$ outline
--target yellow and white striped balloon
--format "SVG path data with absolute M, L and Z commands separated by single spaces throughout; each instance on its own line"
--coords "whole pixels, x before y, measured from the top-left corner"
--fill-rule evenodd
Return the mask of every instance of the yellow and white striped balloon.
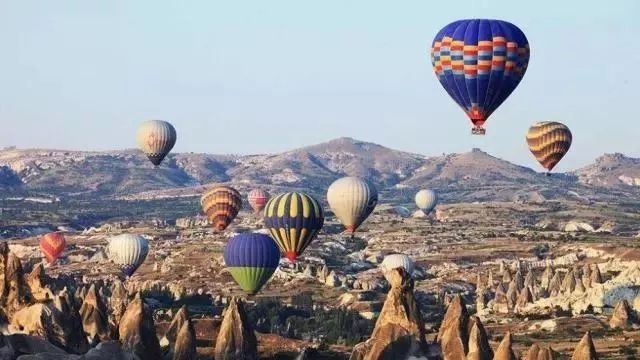
M 330 207 L 334 214 L 351 233 L 354 233 L 358 226 L 371 214 L 378 202 L 378 193 L 374 186 L 363 180 L 357 177 L 344 177 L 337 180 L 331 184 L 327 192 L 327 199 Z
M 149 251 L 149 243 L 145 238 L 139 235 L 127 234 L 123 234 L 110 238 L 107 250 L 109 259 L 122 266 L 122 270 L 127 276 L 131 276 L 145 260 Z
M 408 256 L 404 254 L 392 254 L 386 256 L 380 266 L 385 277 L 388 281 L 388 273 L 392 270 L 396 268 L 402 268 L 410 275 L 412 275 L 415 269 L 415 265 L 413 260 Z
M 139 127 L 137 134 L 137 141 L 141 150 L 146 154 L 149 159 L 154 165 L 158 166 L 175 145 L 177 137 L 175 128 L 168 122 L 160 120 L 152 120 L 143 122 Z

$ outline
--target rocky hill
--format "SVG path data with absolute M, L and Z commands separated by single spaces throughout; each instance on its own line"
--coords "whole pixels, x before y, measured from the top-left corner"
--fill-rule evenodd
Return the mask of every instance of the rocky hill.
M 5 149 L 0 152 L 0 184 L 19 186 L 29 191 L 69 198 L 81 196 L 89 197 L 141 199 L 197 195 L 204 186 L 215 183 L 230 183 L 243 188 L 259 185 L 269 188 L 297 188 L 323 193 L 332 181 L 346 175 L 360 176 L 371 181 L 382 191 L 411 190 L 423 187 L 433 187 L 455 199 L 464 200 L 488 200 L 541 199 L 573 191 L 587 193 L 595 191 L 593 186 L 619 186 L 636 181 L 640 185 L 640 159 L 627 158 L 621 155 L 606 155 L 598 159 L 595 164 L 570 174 L 557 174 L 547 177 L 530 169 L 507 162 L 476 149 L 466 153 L 430 157 L 394 150 L 375 144 L 348 138 L 340 138 L 328 142 L 278 154 L 260 155 L 219 155 L 184 153 L 170 154 L 160 168 L 155 169 L 138 150 L 98 152 Z
M 585 184 L 604 187 L 636 187 L 640 186 L 640 159 L 628 157 L 618 152 L 613 154 L 606 154 L 596 159 L 594 163 L 574 171 L 573 174 L 578 177 L 580 182 Z

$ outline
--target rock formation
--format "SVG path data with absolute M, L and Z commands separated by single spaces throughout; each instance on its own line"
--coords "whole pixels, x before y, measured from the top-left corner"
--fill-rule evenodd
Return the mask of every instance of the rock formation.
M 387 275 L 391 286 L 379 317 L 370 338 L 365 342 L 355 346 L 350 359 L 357 360 L 406 359 L 412 356 L 424 356 L 427 351 L 423 319 L 414 296 L 414 283 L 410 275 L 401 268 L 397 268 L 390 271 Z
M 510 283 L 512 281 L 512 277 L 510 271 L 507 269 L 505 269 L 503 273 L 503 275 L 502 282 L 506 284 Z
M 512 337 L 510 333 L 511 332 L 507 332 L 497 349 L 493 358 L 495 360 L 518 360 L 514 353 L 512 349 Z
M 19 258 L 13 253 L 9 252 L 6 258 L 7 258 L 5 273 L 6 297 L 4 298 L 5 302 L 5 306 L 4 307 L 6 315 L 10 318 L 14 313 L 26 306 L 30 305 L 32 301 L 30 290 L 25 281 L 23 269 Z
M 553 269 L 549 263 L 548 262 L 543 273 L 541 277 L 541 287 L 544 289 L 549 290 L 550 283 L 555 274 L 553 270 Z
M 561 293 L 562 287 L 562 279 L 560 271 L 556 271 L 554 275 L 549 284 L 548 292 L 551 297 L 557 296 Z
M 521 311 L 525 308 L 528 306 L 526 305 L 533 303 L 533 296 L 529 288 L 530 287 L 525 287 L 521 292 L 517 300 L 517 302 L 515 308 L 516 312 Z
M 119 339 L 122 345 L 123 349 L 130 351 L 137 355 L 142 360 L 162 359 L 162 354 L 156 333 L 152 315 L 150 311 L 145 308 L 144 303 L 139 293 L 128 306 L 121 320 L 119 327 Z
M 631 308 L 626 299 L 622 299 L 616 306 L 613 312 L 609 322 L 610 327 L 613 329 L 619 328 L 624 329 L 628 329 L 632 327 L 637 321 L 636 314 Z
M 598 357 L 596 351 L 590 332 L 587 332 L 583 337 L 576 347 L 573 353 L 571 360 L 598 360 Z
M 566 273 L 562 282 L 561 291 L 564 294 L 570 294 L 574 292 L 576 286 L 576 282 L 575 275 L 573 269 L 571 269 Z
M 77 309 L 69 305 L 66 297 L 57 295 L 54 301 L 54 305 L 60 314 L 60 326 L 52 329 L 53 331 L 49 333 L 48 337 L 53 344 L 60 347 L 67 352 L 75 354 L 84 354 L 89 348 L 87 337 L 84 331 L 81 317 Z
M 91 285 L 85 296 L 79 312 L 82 320 L 82 325 L 91 345 L 96 343 L 110 340 L 110 334 L 106 307 L 104 303 L 97 293 L 95 285 Z
M 479 318 L 474 316 L 470 320 L 471 329 L 469 334 L 468 351 L 466 358 L 466 360 L 489 360 L 493 359 L 493 352 L 489 343 L 487 334 L 485 329 Z
M 601 284 L 603 283 L 603 279 L 599 268 L 597 264 L 593 264 L 592 268 L 591 277 L 591 284 L 593 287 L 593 284 Z
M 468 330 L 469 316 L 464 301 L 460 295 L 456 295 L 450 303 L 439 330 L 437 338 L 441 346 L 442 355 L 444 360 L 454 360 L 465 359 L 466 355 L 469 351 L 468 344 L 469 346 Z
M 161 345 L 165 346 L 169 344 L 175 343 L 179 333 L 185 323 L 189 322 L 189 316 L 188 311 L 185 304 L 183 305 L 173 318 L 170 325 L 161 341 Z
M 508 313 L 509 311 L 508 301 L 507 299 L 506 292 L 502 283 L 497 285 L 495 292 L 495 296 L 492 304 L 492 308 L 494 312 L 501 313 Z
M 524 287 L 528 287 L 532 289 L 534 288 L 536 284 L 534 275 L 533 270 L 529 270 L 526 275 L 524 281 Z
M 523 360 L 554 360 L 557 358 L 557 354 L 549 347 L 541 347 L 535 342 L 530 348 L 526 354 Z
M 44 301 L 53 300 L 54 296 L 53 292 L 51 290 L 47 285 L 47 278 L 45 274 L 44 266 L 41 263 L 34 267 L 34 268 L 30 274 L 26 278 L 26 282 L 35 301 L 43 302 Z
M 493 273 L 491 269 L 489 269 L 487 281 L 487 288 L 493 288 L 494 284 L 494 282 Z
M 257 351 L 257 340 L 251 324 L 248 323 L 242 300 L 233 297 L 224 313 L 224 318 L 221 325 L 216 342 L 215 351 L 215 360 L 252 360 L 258 358 Z
M 518 298 L 519 291 L 517 287 L 517 282 L 513 279 L 509 285 L 506 295 L 508 306 L 510 310 L 514 309 L 517 302 Z
M 516 284 L 518 292 L 519 291 L 521 291 L 524 287 L 524 278 L 521 271 L 519 269 L 514 276 L 514 280 Z
M 190 320 L 188 318 L 187 321 L 183 323 L 178 333 L 173 350 L 172 360 L 190 360 L 195 359 L 197 354 L 196 349 L 196 336 L 194 328 Z
M 118 280 L 113 283 L 111 287 L 111 296 L 109 299 L 109 312 L 108 319 L 112 338 L 118 338 L 119 336 L 117 332 L 121 319 L 125 312 L 128 304 L 128 293 L 122 282 Z

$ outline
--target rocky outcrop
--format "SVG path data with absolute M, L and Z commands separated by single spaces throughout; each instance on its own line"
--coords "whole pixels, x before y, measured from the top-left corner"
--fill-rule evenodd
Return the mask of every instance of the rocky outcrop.
M 464 301 L 460 295 L 456 295 L 450 303 L 439 330 L 437 338 L 441 346 L 442 355 L 444 360 L 454 360 L 465 359 L 466 355 L 469 351 L 468 344 L 469 346 L 468 330 L 469 316 Z
M 489 343 L 487 334 L 485 329 L 479 318 L 474 316 L 470 320 L 471 329 L 469 334 L 468 351 L 466 358 L 466 360 L 491 360 L 493 357 L 493 351 Z
M 587 332 L 583 337 L 576 347 L 573 353 L 571 360 L 598 360 L 598 356 L 591 336 L 590 332 Z
M 544 290 L 549 290 L 550 283 L 553 277 L 554 277 L 554 273 L 553 269 L 549 263 L 547 263 L 547 264 L 543 273 L 542 272 L 541 281 L 541 288 L 546 289 Z
M 527 307 L 527 305 L 533 303 L 533 296 L 531 292 L 529 287 L 525 287 L 521 292 L 518 298 L 515 308 L 516 312 L 518 312 Z
M 32 297 L 29 288 L 24 279 L 24 274 L 20 259 L 13 253 L 9 252 L 5 259 L 7 259 L 5 271 L 5 276 L 6 296 L 4 299 L 5 303 L 4 307 L 6 315 L 10 318 L 15 312 L 32 303 Z
M 161 341 L 161 345 L 165 346 L 169 344 L 175 343 L 179 333 L 185 323 L 189 322 L 189 315 L 186 306 L 187 305 L 183 305 L 173 318 L 170 325 Z
M 552 297 L 557 296 L 561 293 L 562 288 L 562 284 L 561 273 L 557 270 L 549 283 L 548 290 L 549 295 Z
M 512 337 L 510 333 L 511 332 L 507 332 L 497 349 L 494 356 L 493 360 L 518 360 L 514 353 L 512 349 Z
M 139 292 L 134 299 L 128 306 L 121 320 L 119 327 L 119 339 L 122 345 L 123 349 L 130 351 L 136 355 L 142 360 L 162 359 L 162 355 L 155 328 L 151 311 L 146 308 Z
M 507 299 L 506 292 L 502 283 L 501 283 L 496 286 L 494 299 L 492 305 L 492 311 L 499 313 L 508 313 L 509 311 L 508 301 Z
M 391 287 L 370 339 L 355 346 L 350 359 L 359 360 L 407 359 L 411 357 L 425 356 L 427 349 L 423 319 L 414 296 L 414 283 L 410 275 L 401 268 L 396 268 L 387 273 Z
M 592 268 L 591 277 L 591 284 L 593 287 L 593 284 L 602 284 L 603 282 L 602 274 L 601 273 L 599 268 L 597 264 L 594 264 Z
M 26 282 L 29 288 L 31 293 L 34 300 L 40 302 L 54 300 L 54 294 L 48 286 L 48 280 L 45 273 L 44 267 L 41 263 L 34 267 L 34 268 L 30 274 L 26 278 Z
M 521 291 L 524 287 L 524 278 L 521 271 L 519 269 L 514 276 L 514 280 L 516 284 L 518 292 L 519 291 Z
M 237 298 L 232 298 L 227 308 L 224 313 L 224 317 L 217 337 L 215 349 L 215 360 L 252 360 L 258 358 L 257 351 L 257 340 L 252 326 L 248 323 L 247 318 L 242 301 Z
M 519 291 L 517 286 L 517 282 L 513 279 L 512 281 L 509 285 L 506 295 L 508 305 L 509 309 L 510 310 L 514 309 L 518 299 Z
M 523 360 L 554 360 L 557 358 L 557 354 L 549 347 L 541 347 L 535 342 L 530 348 L 526 354 Z
M 113 283 L 111 287 L 111 296 L 109 299 L 109 313 L 108 318 L 111 335 L 114 339 L 119 337 L 118 330 L 119 325 L 120 321 L 126 310 L 128 303 L 128 293 L 122 282 L 118 280 Z
M 627 300 L 622 299 L 616 306 L 614 310 L 610 319 L 609 324 L 612 329 L 620 328 L 621 329 L 628 329 L 637 323 L 637 318 L 635 312 L 631 308 Z
M 509 270 L 507 269 L 506 268 L 503 272 L 503 275 L 502 282 L 506 284 L 510 283 L 512 280 L 512 276 Z
M 190 360 L 195 359 L 197 355 L 196 348 L 196 336 L 194 328 L 190 320 L 188 318 L 187 321 L 183 323 L 178 333 L 172 353 L 172 360 Z
M 79 354 L 87 351 L 89 347 L 83 332 L 79 316 L 76 312 L 70 309 L 64 298 L 58 298 L 55 304 L 51 302 L 35 304 L 24 308 L 18 311 L 12 316 L 11 323 L 9 327 L 10 331 L 17 332 L 40 337 L 45 339 L 54 345 L 68 352 Z
M 575 275 L 573 269 L 571 269 L 564 276 L 561 288 L 561 292 L 565 294 L 570 294 L 574 292 L 576 286 L 576 282 Z
M 106 306 L 96 291 L 95 285 L 91 285 L 85 296 L 79 312 L 82 320 L 82 324 L 84 331 L 88 338 L 90 344 L 97 344 L 97 343 L 110 340 L 110 334 L 108 322 L 108 318 Z

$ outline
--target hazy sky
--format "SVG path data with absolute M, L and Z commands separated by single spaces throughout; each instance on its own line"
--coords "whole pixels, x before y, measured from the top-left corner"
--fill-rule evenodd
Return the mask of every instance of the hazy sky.
M 247 153 L 277 152 L 345 136 L 375 142 L 393 148 L 429 155 L 467 151 L 476 146 L 494 155 L 540 170 L 525 146 L 524 135 L 530 123 L 542 120 L 557 120 L 569 125 L 574 135 L 574 145 L 557 170 L 567 170 L 586 164 L 605 152 L 620 152 L 639 157 L 640 107 L 640 26 L 638 1 L 488 1 L 356 1 L 334 0 L 312 1 L 243 1 L 1 0 L 0 13 L 0 146 L 103 150 L 135 147 L 136 124 L 149 118 L 167 119 L 176 126 L 179 138 L 174 152 Z M 489 118 L 486 137 L 470 136 L 471 123 L 441 87 L 433 73 L 427 51 L 437 30 L 453 20 L 472 17 L 505 19 L 517 25 L 526 33 L 532 49 L 528 72 L 514 94 Z

